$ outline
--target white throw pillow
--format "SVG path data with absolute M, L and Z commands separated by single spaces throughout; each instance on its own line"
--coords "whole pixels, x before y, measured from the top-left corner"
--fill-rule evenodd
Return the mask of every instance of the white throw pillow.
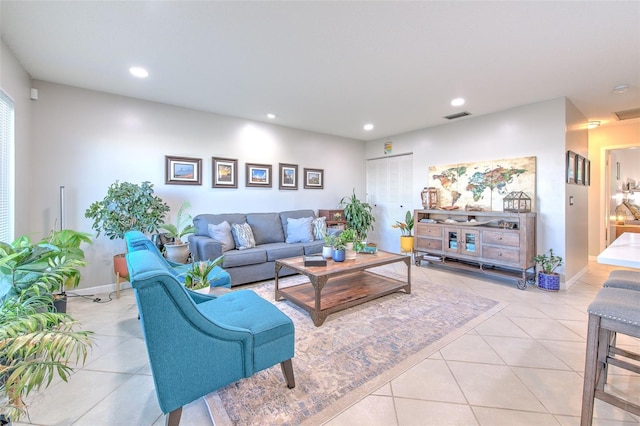
M 251 228 L 248 223 L 244 223 L 240 224 L 232 224 L 232 233 L 235 243 L 237 249 L 242 250 L 255 247 L 256 245 L 253 233 Z
M 217 225 L 213 224 L 208 224 L 208 230 L 209 236 L 221 244 L 222 250 L 223 252 L 234 249 L 235 245 L 233 237 L 231 231 L 231 227 L 227 221 L 223 221 L 223 222 Z
M 313 241 L 312 226 L 313 217 L 307 217 L 298 219 L 288 218 L 287 221 L 287 234 L 286 243 L 290 243 L 307 242 Z
M 323 240 L 325 237 L 327 232 L 326 217 L 322 216 L 314 219 L 312 223 L 313 225 L 313 236 L 315 240 Z

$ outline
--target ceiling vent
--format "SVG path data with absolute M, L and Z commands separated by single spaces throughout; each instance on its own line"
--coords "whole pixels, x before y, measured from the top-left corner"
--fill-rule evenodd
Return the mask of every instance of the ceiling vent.
M 467 116 L 471 115 L 471 113 L 465 111 L 463 112 L 457 113 L 445 116 L 443 117 L 446 119 L 451 120 Z
M 614 112 L 615 117 L 616 116 L 617 120 L 626 120 L 631 119 L 640 118 L 640 108 L 636 108 L 634 109 L 626 110 L 624 111 Z

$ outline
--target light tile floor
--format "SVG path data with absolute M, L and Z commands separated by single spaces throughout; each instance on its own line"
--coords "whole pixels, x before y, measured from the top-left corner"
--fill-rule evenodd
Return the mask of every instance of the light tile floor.
M 586 309 L 612 268 L 591 262 L 586 273 L 568 291 L 546 292 L 529 285 L 526 291 L 516 289 L 512 281 L 501 281 L 469 274 L 451 273 L 435 267 L 412 268 L 415 283 L 424 280 L 473 292 L 507 303 L 504 309 L 411 368 L 326 423 L 331 426 L 449 425 L 579 425 L 587 318 Z M 166 421 L 157 404 L 132 290 L 125 290 L 119 300 L 109 300 L 109 295 L 70 299 L 68 310 L 85 328 L 96 332 L 96 346 L 84 367 L 78 370 L 67 383 L 56 380 L 49 388 L 30 397 L 30 416 L 16 425 L 161 425 Z M 610 426 L 638 424 L 640 419 L 597 400 L 594 424 Z M 640 398 L 640 378 L 611 367 L 609 384 L 616 392 Z M 201 398 L 184 408 L 181 425 L 212 426 L 206 406 Z M 618 341 L 640 353 L 640 341 L 623 337 Z M 95 303 L 93 297 L 103 299 Z

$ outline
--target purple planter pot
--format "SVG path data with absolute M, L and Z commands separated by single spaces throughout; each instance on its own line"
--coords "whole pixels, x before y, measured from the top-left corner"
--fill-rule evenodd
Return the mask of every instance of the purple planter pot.
M 559 291 L 560 287 L 560 274 L 547 274 L 542 272 L 538 272 L 538 287 L 544 290 L 553 291 Z

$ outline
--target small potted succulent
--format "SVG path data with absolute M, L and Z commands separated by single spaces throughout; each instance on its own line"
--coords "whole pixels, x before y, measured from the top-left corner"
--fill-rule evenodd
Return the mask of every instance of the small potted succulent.
M 345 260 L 346 252 L 346 244 L 343 240 L 342 238 L 338 237 L 334 239 L 333 248 L 333 260 L 336 262 L 342 262 Z
M 560 275 L 554 271 L 555 269 L 562 265 L 563 258 L 554 254 L 553 249 L 549 249 L 549 254 L 543 254 L 535 256 L 533 260 L 542 268 L 538 273 L 538 287 L 544 290 L 558 291 L 560 287 Z
M 334 242 L 336 238 L 334 235 L 330 234 L 327 233 L 324 238 L 324 243 L 322 251 L 322 254 L 323 258 L 327 259 L 331 259 L 333 256 L 333 250 Z

